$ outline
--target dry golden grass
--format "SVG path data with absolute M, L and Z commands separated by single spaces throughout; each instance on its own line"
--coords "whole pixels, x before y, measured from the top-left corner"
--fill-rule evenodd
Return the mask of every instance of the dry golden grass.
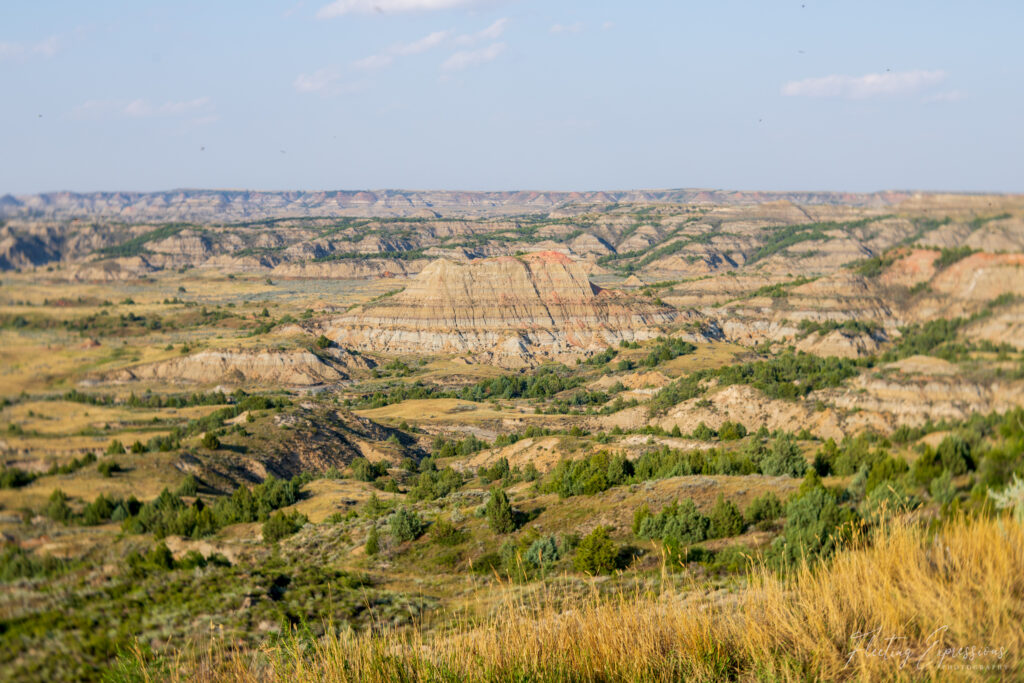
M 460 619 L 456 628 L 438 632 L 378 629 L 374 634 L 346 632 L 317 640 L 293 636 L 250 652 L 233 651 L 225 640 L 213 638 L 208 650 L 180 655 L 175 661 L 150 666 L 146 676 L 177 681 L 488 681 L 865 680 L 1018 680 L 1024 670 L 1021 654 L 1024 636 L 1024 527 L 1008 518 L 952 521 L 931 537 L 913 523 L 901 522 L 881 533 L 873 545 L 841 551 L 828 565 L 803 568 L 782 578 L 761 567 L 752 568 L 745 587 L 731 595 L 691 588 L 681 592 L 579 598 L 556 609 L 550 600 L 527 603 L 512 592 L 500 612 L 477 621 Z M 138 663 L 122 662 L 126 674 Z
M 221 406 L 193 406 L 153 409 L 120 405 L 111 406 L 93 405 L 68 401 L 25 401 L 0 410 L 0 421 L 19 424 L 25 431 L 38 432 L 42 435 L 69 435 L 87 429 L 104 429 L 109 425 L 113 430 L 125 423 L 141 424 L 156 420 L 183 420 L 198 419 L 217 409 Z M 108 441 L 112 438 L 126 438 L 112 432 L 111 437 L 104 436 Z
M 519 409 L 497 409 L 490 404 L 467 401 L 459 399 L 439 398 L 441 399 L 412 399 L 378 408 L 356 411 L 358 415 L 375 420 L 398 420 L 419 421 L 450 420 L 454 417 L 461 423 L 513 417 L 520 418 L 542 417 L 525 408 Z
M 396 498 L 397 494 L 374 489 L 370 484 L 349 479 L 317 479 L 306 484 L 304 488 L 306 496 L 296 504 L 284 509 L 288 512 L 295 510 L 304 514 L 314 523 L 320 523 L 333 514 L 346 512 L 365 503 L 374 494 L 381 500 L 388 500 Z

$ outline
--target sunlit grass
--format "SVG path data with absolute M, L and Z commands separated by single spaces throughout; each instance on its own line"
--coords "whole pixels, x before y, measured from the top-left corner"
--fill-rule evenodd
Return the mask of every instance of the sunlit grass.
M 304 638 L 299 631 L 252 651 L 235 650 L 228 639 L 213 637 L 205 648 L 184 650 L 175 660 L 151 661 L 140 652 L 119 661 L 116 679 L 194 681 L 494 681 L 875 680 L 1013 679 L 1021 676 L 1024 609 L 1024 526 L 1007 518 L 954 520 L 930 535 L 917 523 L 902 521 L 879 533 L 874 542 L 843 550 L 828 565 L 805 566 L 783 577 L 762 566 L 751 567 L 744 587 L 732 594 L 698 585 L 661 592 L 621 592 L 610 598 L 594 593 L 560 600 L 556 594 L 525 600 L 509 585 L 500 609 L 481 619 L 457 618 L 452 628 L 398 630 L 382 627 L 371 632 L 344 631 L 319 639 Z M 956 648 L 973 647 L 974 659 L 965 659 Z M 857 634 L 876 633 L 875 641 Z

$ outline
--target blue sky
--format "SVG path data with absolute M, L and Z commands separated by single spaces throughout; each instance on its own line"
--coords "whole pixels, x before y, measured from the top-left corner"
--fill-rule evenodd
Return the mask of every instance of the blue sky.
M 101 2 L 4 0 L 0 13 L 0 194 L 64 190 L 157 190 L 183 187 L 272 189 L 531 189 L 576 190 L 688 187 L 739 189 L 867 191 L 885 189 L 1024 191 L 1024 2 L 856 0 L 733 1 L 379 0 Z

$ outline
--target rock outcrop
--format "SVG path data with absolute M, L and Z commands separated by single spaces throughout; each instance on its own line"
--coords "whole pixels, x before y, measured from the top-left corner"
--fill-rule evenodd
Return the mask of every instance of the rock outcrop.
M 349 313 L 329 324 L 327 335 L 344 346 L 390 353 L 471 353 L 481 360 L 507 366 L 525 365 L 535 359 L 577 357 L 583 352 L 602 349 L 623 340 L 651 339 L 679 315 L 672 308 L 644 302 L 591 284 L 584 265 L 559 252 L 540 252 L 520 257 L 502 257 L 466 263 L 442 259 L 432 262 L 399 294 Z
M 307 351 L 277 352 L 215 351 L 211 350 L 169 360 L 126 368 L 108 374 L 105 379 L 113 381 L 153 380 L 205 384 L 226 384 L 230 385 L 269 384 L 292 386 L 308 386 L 347 379 L 342 363 L 326 359 Z
M 61 218 L 89 216 L 135 221 L 226 220 L 236 221 L 299 216 L 410 216 L 522 214 L 580 204 L 602 204 L 648 202 L 738 204 L 753 204 L 769 202 L 819 205 L 850 204 L 861 206 L 890 206 L 916 196 L 901 192 L 881 192 L 866 194 L 826 192 L 774 192 L 673 189 L 605 192 L 553 192 L 533 191 L 489 192 L 376 190 L 370 191 L 263 192 L 240 190 L 177 190 L 147 193 L 127 192 L 105 192 L 83 193 L 62 192 L 17 196 L 6 195 L 0 198 L 0 217 L 30 215 Z

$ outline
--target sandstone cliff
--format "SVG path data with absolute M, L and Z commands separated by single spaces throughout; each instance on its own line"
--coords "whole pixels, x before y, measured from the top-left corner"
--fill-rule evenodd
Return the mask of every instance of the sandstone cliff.
M 656 336 L 679 315 L 673 309 L 644 302 L 592 285 L 583 265 L 558 252 L 541 252 L 521 257 L 502 257 L 466 263 L 440 259 L 429 264 L 403 292 L 337 319 L 328 326 L 328 336 L 346 346 L 390 353 L 472 353 L 482 360 L 508 366 L 524 365 L 534 359 L 571 357 L 627 340 L 647 339 Z
M 173 382 L 187 382 L 205 384 L 269 384 L 291 386 L 307 386 L 343 380 L 347 377 L 341 362 L 326 359 L 307 351 L 287 352 L 275 352 L 215 351 L 211 350 L 169 360 L 126 368 L 107 375 L 104 379 L 116 381 L 155 380 Z

